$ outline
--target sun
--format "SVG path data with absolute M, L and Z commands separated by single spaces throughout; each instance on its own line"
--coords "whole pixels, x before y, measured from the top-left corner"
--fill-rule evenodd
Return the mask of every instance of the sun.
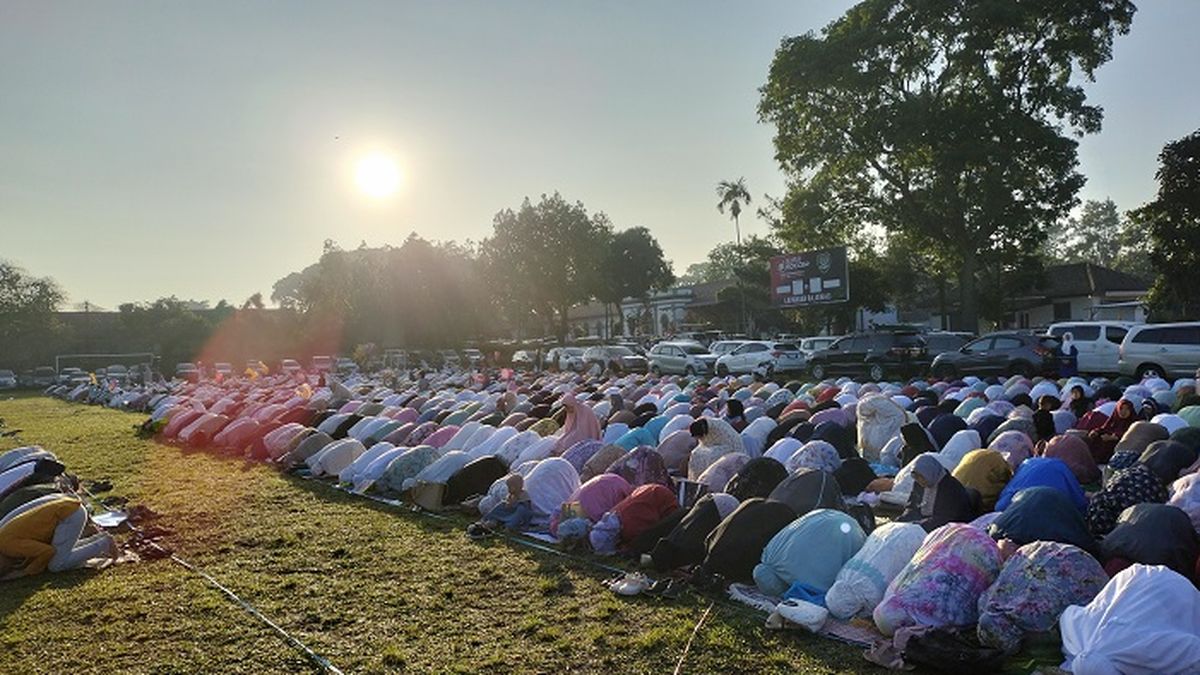
M 356 182 L 360 190 L 371 197 L 384 198 L 391 196 L 397 191 L 401 178 L 399 168 L 391 157 L 381 153 L 374 153 L 359 160 L 356 167 Z

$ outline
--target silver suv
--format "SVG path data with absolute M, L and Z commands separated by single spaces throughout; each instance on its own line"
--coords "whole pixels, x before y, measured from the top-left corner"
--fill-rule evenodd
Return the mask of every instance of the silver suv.
M 1120 374 L 1140 378 L 1155 376 L 1175 378 L 1182 377 L 1192 377 L 1200 366 L 1200 322 L 1147 324 L 1131 327 L 1120 345 L 1118 367 Z
M 651 372 L 658 374 L 681 374 L 690 376 L 700 374 L 707 374 L 712 372 L 718 357 L 699 344 L 692 342 L 678 341 L 676 342 L 663 342 L 656 345 L 649 351 L 648 358 Z

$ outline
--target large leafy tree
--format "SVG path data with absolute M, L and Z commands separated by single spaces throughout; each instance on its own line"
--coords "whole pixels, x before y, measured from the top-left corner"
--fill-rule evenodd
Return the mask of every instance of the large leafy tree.
M 429 242 L 412 233 L 401 246 L 366 247 L 346 251 L 328 241 L 319 261 L 296 273 L 290 274 L 276 282 L 272 298 L 288 311 L 302 315 L 304 328 L 301 332 L 304 352 L 350 351 L 356 344 L 375 343 L 385 348 L 398 346 L 431 348 L 457 344 L 499 327 L 490 308 L 493 295 L 488 289 L 474 249 L 468 245 Z
M 560 340 L 566 337 L 569 308 L 592 297 L 598 269 L 603 259 L 604 245 L 611 236 L 612 226 L 604 213 L 589 214 L 581 202 L 570 203 L 557 192 L 549 196 L 545 195 L 535 204 L 527 198 L 517 210 L 505 209 L 495 215 L 493 235 L 482 243 L 481 247 L 493 288 L 510 303 L 510 312 L 520 315 L 526 312 L 547 320 L 553 317 L 555 330 Z
M 44 358 L 42 347 L 50 336 L 59 329 L 54 314 L 65 298 L 61 289 L 53 279 L 35 277 L 16 265 L 0 259 L 0 355 L 5 362 L 5 367 L 33 366 L 35 359 Z
M 1077 140 L 1071 135 L 1097 132 L 1103 111 L 1087 103 L 1081 84 L 1110 58 L 1114 36 L 1128 31 L 1136 8 L 1126 0 L 864 0 L 820 32 L 785 39 L 775 55 L 759 106 L 760 118 L 775 125 L 776 158 L 788 175 L 792 211 L 806 215 L 792 226 L 847 232 L 869 224 L 946 251 L 947 273 L 956 276 L 963 325 L 973 329 L 980 315 L 980 281 L 992 257 L 1019 258 L 1041 246 L 1048 225 L 1067 216 L 1085 179 L 1077 171 Z
M 1116 204 L 1110 199 L 1085 201 L 1079 216 L 1059 223 L 1051 227 L 1047 244 L 1047 264 L 1088 262 L 1144 276 L 1148 270 L 1148 254 L 1143 244 L 1144 234 L 1121 214 Z
M 1149 235 L 1151 261 L 1158 274 L 1149 296 L 1149 303 L 1153 317 L 1157 320 L 1177 318 L 1195 318 L 1200 312 L 1200 288 L 1193 279 L 1200 266 L 1200 129 L 1183 138 L 1166 145 L 1159 156 L 1160 166 L 1156 174 L 1159 186 L 1156 199 L 1131 212 L 1130 216 L 1136 225 Z

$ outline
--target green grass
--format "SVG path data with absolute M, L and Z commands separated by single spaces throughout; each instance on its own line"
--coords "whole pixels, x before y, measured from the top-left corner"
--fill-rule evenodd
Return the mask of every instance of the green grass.
M 0 400 L 0 418 L 20 436 L 0 439 L 0 450 L 37 443 L 55 452 L 81 479 L 111 478 L 116 493 L 164 514 L 159 523 L 176 531 L 166 542 L 181 556 L 210 574 L 345 672 L 542 672 L 671 673 L 709 599 L 691 595 L 671 604 L 648 598 L 618 599 L 598 584 L 608 574 L 584 562 L 544 553 L 502 539 L 471 543 L 462 533 L 463 520 L 442 521 L 353 497 L 234 458 L 191 452 L 134 437 L 138 416 L 35 397 Z M 0 671 L 4 673 L 301 672 L 312 669 L 304 657 L 193 574 L 166 560 L 17 580 L 0 586 Z M 699 633 L 686 661 L 685 672 L 884 672 L 863 661 L 859 650 L 813 636 L 767 632 L 759 617 L 718 602 Z

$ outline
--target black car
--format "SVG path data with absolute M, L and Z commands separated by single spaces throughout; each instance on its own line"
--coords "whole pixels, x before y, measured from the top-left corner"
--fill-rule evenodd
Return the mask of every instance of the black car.
M 966 333 L 939 331 L 931 331 L 922 335 L 926 343 L 928 356 L 932 359 L 943 353 L 957 351 L 974 338 L 972 334 Z
M 1057 355 L 1061 341 L 1054 336 L 1015 332 L 998 332 L 986 335 L 969 342 L 958 350 L 941 354 L 934 359 L 931 368 L 933 375 L 942 378 L 950 378 L 966 375 L 988 376 L 993 375 L 1021 375 L 1029 377 L 1037 375 L 1057 375 L 1059 365 Z
M 809 374 L 815 379 L 822 380 L 831 376 L 865 376 L 870 380 L 879 381 L 891 374 L 909 376 L 924 372 L 929 363 L 925 341 L 917 331 L 889 331 L 856 333 L 842 337 L 825 349 L 814 352 L 808 359 Z
M 595 365 L 606 371 L 611 371 L 618 374 L 628 372 L 646 373 L 649 369 L 648 362 L 646 358 L 637 354 L 626 346 L 597 346 L 586 349 L 583 355 L 584 368 L 588 369 Z

